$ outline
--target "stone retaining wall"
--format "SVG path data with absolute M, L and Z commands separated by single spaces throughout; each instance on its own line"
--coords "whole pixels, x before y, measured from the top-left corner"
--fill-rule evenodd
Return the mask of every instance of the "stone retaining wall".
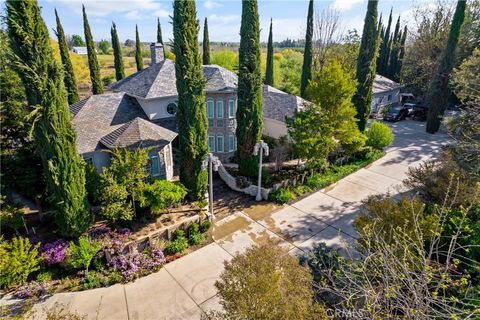
M 147 247 L 155 245 L 155 242 L 159 240 L 171 240 L 174 233 L 177 229 L 181 229 L 186 231 L 189 226 L 194 223 L 200 223 L 205 220 L 210 219 L 210 213 L 206 207 L 201 212 L 186 218 L 172 225 L 166 226 L 138 238 L 130 241 L 124 244 L 122 251 L 124 253 L 134 253 L 143 251 Z M 108 251 L 104 250 L 107 262 L 110 262 L 111 257 Z

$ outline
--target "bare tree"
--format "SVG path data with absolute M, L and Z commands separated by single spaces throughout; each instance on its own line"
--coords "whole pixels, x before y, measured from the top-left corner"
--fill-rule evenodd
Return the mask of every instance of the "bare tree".
M 460 254 L 466 249 L 473 249 L 474 245 L 463 245 L 459 242 L 467 220 L 467 215 L 473 207 L 462 207 L 455 225 L 456 229 L 452 231 L 447 239 L 443 233 L 451 208 L 450 203 L 455 202 L 458 191 L 453 182 L 441 207 L 434 207 L 436 219 L 432 226 L 434 232 L 429 236 L 425 234 L 421 224 L 422 207 L 411 206 L 413 220 L 407 225 L 401 225 L 385 230 L 385 221 L 373 220 L 369 226 L 359 231 L 360 237 L 357 246 L 357 260 L 342 258 L 334 251 L 320 245 L 314 249 L 315 255 L 304 259 L 312 269 L 318 298 L 324 302 L 328 308 L 349 313 L 359 319 L 474 319 L 476 314 L 475 296 L 472 287 L 472 282 L 467 274 L 463 273 L 460 264 L 475 268 L 479 267 L 480 263 Z M 478 200 L 478 187 L 474 198 Z M 391 237 L 385 237 L 386 230 Z
M 316 72 L 320 71 L 327 62 L 329 52 L 333 45 L 340 43 L 343 37 L 343 29 L 340 22 L 340 14 L 337 10 L 330 8 L 319 10 L 318 7 L 315 11 L 314 42 L 314 67 Z

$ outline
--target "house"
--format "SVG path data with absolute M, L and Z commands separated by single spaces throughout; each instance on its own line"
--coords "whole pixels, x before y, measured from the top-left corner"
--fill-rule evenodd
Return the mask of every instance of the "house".
M 176 144 L 177 126 L 175 115 L 177 110 L 178 97 L 174 62 L 164 57 L 162 44 L 151 43 L 151 66 L 135 73 L 111 85 L 110 89 L 114 92 L 92 96 L 75 104 L 70 107 L 77 134 L 77 147 L 80 154 L 100 170 L 109 165 L 109 150 L 117 147 L 130 148 L 150 148 L 150 170 L 152 175 L 170 180 L 173 175 L 173 148 Z M 234 155 L 237 148 L 236 130 L 237 86 L 238 79 L 235 73 L 216 65 L 203 65 L 203 71 L 206 82 L 205 88 L 208 125 L 208 145 L 210 150 L 224 162 L 228 162 Z M 263 85 L 264 134 L 276 138 L 287 134 L 285 116 L 291 116 L 307 102 L 302 99 L 269 86 Z
M 372 92 L 373 96 L 371 109 L 371 113 L 375 114 L 380 111 L 385 107 L 390 105 L 395 104 L 400 102 L 400 93 L 401 85 L 394 81 L 383 76 L 376 74 L 374 79 Z
M 72 52 L 73 52 L 80 55 L 86 55 L 88 54 L 87 49 L 86 47 L 74 47 L 72 48 Z

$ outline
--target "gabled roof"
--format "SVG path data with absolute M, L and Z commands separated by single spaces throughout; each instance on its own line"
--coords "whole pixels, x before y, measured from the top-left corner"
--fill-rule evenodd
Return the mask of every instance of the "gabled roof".
M 161 62 L 144 69 L 133 74 L 111 85 L 110 87 L 113 91 L 120 92 L 125 92 L 131 95 L 145 99 L 165 97 L 174 96 L 178 95 L 176 89 L 175 66 L 174 61 L 166 59 Z
M 100 142 L 108 148 L 113 149 L 118 147 L 132 149 L 154 147 L 163 147 L 172 141 L 177 135 L 176 133 L 153 123 L 138 117 L 133 120 L 123 125 L 105 136 L 101 138 Z
M 263 116 L 267 118 L 273 119 L 278 121 L 285 122 L 285 116 L 289 117 L 293 116 L 294 112 L 300 110 L 305 105 L 309 102 L 297 96 L 289 94 L 268 85 L 263 85 Z
M 116 143 L 123 143 L 127 144 L 127 137 L 131 137 L 135 136 L 135 123 L 142 122 L 138 127 L 139 133 L 137 137 L 145 136 L 146 137 L 154 135 L 150 132 L 154 130 L 157 138 L 159 133 L 165 133 L 161 140 L 168 140 L 171 136 L 171 131 L 167 129 L 162 128 L 155 124 L 144 125 L 143 122 L 149 122 L 145 114 L 135 98 L 131 97 L 123 92 L 117 93 L 109 93 L 94 95 L 72 105 L 70 107 L 77 136 L 77 151 L 81 154 L 103 149 L 105 148 L 103 142 L 113 146 Z M 119 135 L 118 140 L 113 139 L 113 132 Z M 120 135 L 118 130 L 123 127 L 124 134 Z M 131 125 L 130 130 L 127 130 L 129 126 L 124 127 L 126 123 Z M 155 126 L 161 129 L 153 129 L 149 126 Z
M 236 90 L 238 81 L 238 78 L 236 74 L 222 67 L 215 65 L 203 65 L 203 70 L 204 76 L 206 80 L 206 86 L 205 88 L 206 92 L 232 91 Z
M 377 93 L 392 91 L 393 90 L 398 89 L 402 86 L 400 84 L 390 79 L 385 77 L 378 74 L 376 74 L 373 83 L 373 87 L 372 91 L 374 94 Z
M 113 91 L 120 92 L 125 92 L 131 95 L 145 99 L 160 98 L 164 97 L 177 96 L 176 83 L 175 63 L 172 60 L 166 59 L 161 62 L 133 74 L 109 86 Z M 206 82 L 205 90 L 208 92 L 219 92 L 231 90 L 236 90 L 237 84 L 237 75 L 234 73 L 222 67 L 215 65 L 204 65 L 203 71 Z

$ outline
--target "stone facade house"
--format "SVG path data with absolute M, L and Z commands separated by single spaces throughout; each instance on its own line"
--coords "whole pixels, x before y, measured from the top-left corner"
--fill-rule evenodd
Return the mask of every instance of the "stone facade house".
M 393 80 L 377 74 L 374 79 L 372 93 L 373 96 L 371 109 L 371 113 L 375 114 L 382 111 L 382 109 L 390 105 L 395 104 L 400 102 L 400 93 L 401 85 Z
M 106 150 L 118 147 L 134 148 L 141 147 L 151 148 L 151 174 L 171 180 L 173 163 L 172 149 L 175 145 L 177 127 L 175 115 L 177 110 L 178 96 L 176 86 L 175 65 L 173 61 L 164 58 L 162 44 L 151 43 L 151 66 L 135 73 L 111 85 L 110 89 L 114 92 L 92 96 L 75 104 L 70 107 L 77 133 L 78 151 L 87 161 L 91 161 L 99 170 L 108 165 L 110 159 Z M 237 77 L 235 73 L 216 65 L 203 65 L 203 71 L 206 82 L 205 90 L 208 125 L 208 141 L 209 149 L 224 162 L 228 162 L 234 155 L 237 148 L 236 135 Z M 276 138 L 287 134 L 284 116 L 291 116 L 307 102 L 302 99 L 269 86 L 263 85 L 263 94 L 264 134 Z

